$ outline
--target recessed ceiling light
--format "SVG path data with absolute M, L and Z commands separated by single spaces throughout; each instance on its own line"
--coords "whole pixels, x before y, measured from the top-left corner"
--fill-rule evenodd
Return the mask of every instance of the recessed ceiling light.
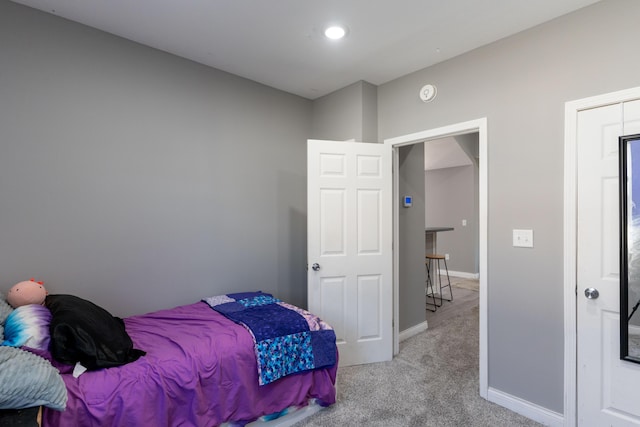
M 325 36 L 330 39 L 334 40 L 338 40 L 343 38 L 346 34 L 346 29 L 342 26 L 334 25 L 326 28 L 324 32 Z

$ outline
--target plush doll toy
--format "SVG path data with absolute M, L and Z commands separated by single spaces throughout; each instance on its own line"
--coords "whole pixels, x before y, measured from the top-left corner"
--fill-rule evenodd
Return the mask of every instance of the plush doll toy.
M 17 283 L 9 290 L 7 297 L 7 302 L 15 308 L 30 304 L 34 304 L 43 305 L 47 294 L 47 292 L 43 285 L 42 281 L 36 282 L 32 277 L 30 280 Z

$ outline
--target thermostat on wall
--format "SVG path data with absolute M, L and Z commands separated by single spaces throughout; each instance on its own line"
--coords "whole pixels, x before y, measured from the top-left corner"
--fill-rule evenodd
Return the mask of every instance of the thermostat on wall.
M 403 205 L 406 209 L 407 208 L 412 206 L 412 196 L 404 196 L 403 199 Z

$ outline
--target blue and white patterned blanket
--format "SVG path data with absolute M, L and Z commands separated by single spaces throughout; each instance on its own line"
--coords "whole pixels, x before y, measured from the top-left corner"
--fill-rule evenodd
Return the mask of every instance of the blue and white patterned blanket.
M 265 385 L 287 375 L 303 371 L 334 365 L 337 360 L 336 337 L 332 328 L 316 316 L 298 307 L 285 303 L 269 294 L 260 292 L 245 292 L 211 297 L 203 300 L 214 309 L 236 323 L 243 325 L 253 337 L 258 368 L 259 385 Z

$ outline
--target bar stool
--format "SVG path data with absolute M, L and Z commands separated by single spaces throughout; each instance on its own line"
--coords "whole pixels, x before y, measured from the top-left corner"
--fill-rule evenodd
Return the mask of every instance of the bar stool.
M 449 287 L 450 293 L 450 299 L 443 299 L 449 302 L 453 300 L 452 290 L 445 256 L 438 254 L 426 254 L 427 276 L 427 283 L 431 282 L 431 287 L 434 303 L 436 302 L 435 295 L 433 291 L 433 283 L 436 283 L 439 290 L 440 301 L 440 305 L 434 304 L 438 307 L 442 306 L 443 296 L 442 288 Z M 446 285 L 442 285 L 442 278 L 440 273 L 441 269 L 440 261 L 444 263 L 447 279 Z M 431 273 L 430 273 L 435 265 L 435 279 L 431 279 Z
M 430 263 L 428 259 L 425 261 L 426 271 L 427 272 L 426 279 L 425 291 L 426 301 L 426 309 L 430 311 L 434 312 L 443 304 L 438 305 L 436 301 L 435 293 L 433 287 L 433 283 L 430 277 Z M 429 303 L 429 298 L 433 298 L 433 303 Z M 432 305 L 433 309 L 430 308 Z M 430 292 L 428 291 L 430 287 Z

